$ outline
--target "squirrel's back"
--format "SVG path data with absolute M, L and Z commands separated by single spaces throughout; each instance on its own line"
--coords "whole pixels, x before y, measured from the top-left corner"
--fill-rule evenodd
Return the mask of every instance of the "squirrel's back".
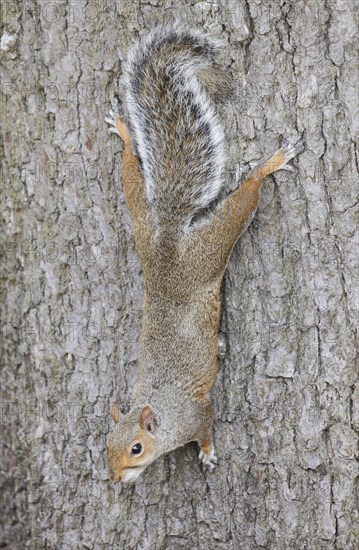
M 222 183 L 222 171 L 225 158 L 223 128 L 215 108 L 216 100 L 223 100 L 230 90 L 230 82 L 224 72 L 216 67 L 213 56 L 218 47 L 215 42 L 200 32 L 189 30 L 179 23 L 170 26 L 162 25 L 154 29 L 130 54 L 124 72 L 125 106 L 135 151 L 141 161 L 144 174 L 146 194 L 155 223 L 161 228 L 167 223 L 175 227 L 188 227 L 195 215 L 218 197 Z

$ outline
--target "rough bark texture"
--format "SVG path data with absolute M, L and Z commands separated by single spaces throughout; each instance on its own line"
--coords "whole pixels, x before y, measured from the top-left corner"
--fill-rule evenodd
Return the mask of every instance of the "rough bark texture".
M 5 66 L 2 89 L 6 196 L 2 202 L 4 229 L 4 283 L 2 409 L 4 548 L 233 549 L 358 549 L 358 485 L 359 384 L 355 361 L 355 321 L 358 316 L 355 234 L 356 228 L 358 167 L 355 141 L 358 137 L 356 0 L 238 0 L 198 2 L 152 0 L 48 2 L 4 2 L 1 53 Z M 277 149 L 281 137 L 305 135 L 305 150 L 296 161 L 297 173 L 280 172 L 266 181 L 257 217 L 235 248 L 224 280 L 222 330 L 226 343 L 213 396 L 216 419 L 214 435 L 220 463 L 214 473 L 202 473 L 193 444 L 159 460 L 134 485 L 114 486 L 107 479 L 105 441 L 111 427 L 107 404 L 116 399 L 126 411 L 135 376 L 142 293 L 141 270 L 134 249 L 132 229 L 120 182 L 120 141 L 108 132 L 104 120 L 117 87 L 122 62 L 131 43 L 160 21 L 178 16 L 224 39 L 222 62 L 232 68 L 239 96 L 227 123 L 229 150 L 228 191 L 251 166 Z

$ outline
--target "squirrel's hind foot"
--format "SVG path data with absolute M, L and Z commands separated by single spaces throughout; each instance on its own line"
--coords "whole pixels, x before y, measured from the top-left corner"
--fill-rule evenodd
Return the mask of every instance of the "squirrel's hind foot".
M 111 127 L 109 128 L 109 132 L 118 133 L 119 133 L 117 126 L 118 121 L 122 121 L 124 119 L 124 115 L 121 101 L 116 97 L 113 97 L 112 101 L 111 99 L 111 104 L 112 108 L 109 112 L 109 116 L 105 118 L 105 120 Z
M 104 119 L 110 125 L 109 132 L 114 133 L 119 135 L 124 142 L 125 146 L 131 144 L 131 139 L 126 125 L 124 121 L 124 117 L 123 112 L 122 105 L 118 99 L 114 98 L 111 103 L 112 103 L 112 108 L 109 112 L 109 116 Z
M 199 461 L 207 468 L 212 472 L 214 468 L 218 461 L 217 457 L 216 456 L 214 446 L 212 445 L 209 451 L 209 453 L 206 453 L 202 450 L 200 451 L 199 456 Z
M 116 111 L 110 110 L 109 112 L 109 116 L 106 117 L 105 120 L 110 126 L 108 130 L 109 132 L 119 134 L 118 127 L 117 129 L 117 124 L 121 119 L 120 114 Z
M 284 158 L 283 165 L 279 169 L 295 172 L 297 170 L 289 162 L 301 152 L 303 148 L 304 142 L 302 138 L 298 139 L 300 140 L 294 141 L 290 141 L 284 144 L 282 148 L 278 152 L 284 153 Z

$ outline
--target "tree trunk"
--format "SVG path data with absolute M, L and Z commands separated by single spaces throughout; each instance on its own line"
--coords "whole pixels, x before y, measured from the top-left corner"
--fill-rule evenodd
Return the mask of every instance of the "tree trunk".
M 358 41 L 355 0 L 238 0 L 198 2 L 151 0 L 147 2 L 61 2 L 29 1 L 3 3 L 2 59 L 6 60 L 2 94 L 6 196 L 1 207 L 4 224 L 4 280 L 2 406 L 4 548 L 63 549 L 279 549 L 357 549 L 359 544 L 358 487 L 359 382 L 355 362 L 355 325 L 358 314 L 355 236 L 357 205 L 358 74 L 356 52 Z M 117 401 L 126 412 L 135 377 L 142 302 L 142 273 L 134 248 L 132 225 L 120 181 L 120 140 L 109 134 L 104 119 L 117 89 L 121 66 L 132 43 L 158 23 L 178 16 L 224 40 L 221 61 L 234 74 L 238 94 L 226 123 L 229 147 L 227 187 L 229 192 L 250 167 L 279 148 L 281 138 L 305 135 L 305 150 L 295 161 L 296 173 L 280 172 L 266 180 L 256 217 L 233 251 L 223 286 L 223 311 L 221 329 L 226 345 L 221 351 L 220 370 L 212 398 L 216 417 L 214 433 L 219 463 L 214 473 L 204 473 L 198 463 L 196 445 L 188 445 L 155 462 L 134 485 L 113 485 L 108 479 L 105 440 L 113 426 L 108 411 L 110 401 Z

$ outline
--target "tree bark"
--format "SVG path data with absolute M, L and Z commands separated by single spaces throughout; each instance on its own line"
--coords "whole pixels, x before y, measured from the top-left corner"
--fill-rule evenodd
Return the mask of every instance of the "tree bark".
M 359 546 L 358 485 L 359 387 L 355 343 L 358 316 L 356 226 L 358 166 L 356 145 L 358 136 L 357 6 L 355 0 L 237 0 L 198 2 L 150 0 L 146 2 L 75 1 L 52 3 L 30 0 L 4 3 L 1 54 L 5 62 L 2 96 L 4 122 L 3 277 L 2 462 L 3 548 L 92 549 L 190 549 L 353 550 Z M 112 485 L 108 479 L 105 440 L 113 425 L 108 412 L 110 401 L 117 401 L 126 412 L 135 377 L 142 302 L 142 277 L 120 179 L 120 141 L 108 133 L 104 119 L 117 90 L 122 61 L 131 45 L 159 22 L 179 17 L 215 36 L 223 36 L 222 65 L 232 68 L 238 96 L 226 120 L 229 154 L 226 189 L 233 189 L 249 168 L 275 151 L 283 138 L 305 135 L 305 150 L 295 161 L 296 173 L 280 172 L 266 180 L 256 217 L 233 251 L 223 286 L 222 347 L 219 373 L 213 396 L 215 419 L 214 434 L 219 463 L 214 473 L 202 472 L 194 443 L 156 461 L 134 485 Z

